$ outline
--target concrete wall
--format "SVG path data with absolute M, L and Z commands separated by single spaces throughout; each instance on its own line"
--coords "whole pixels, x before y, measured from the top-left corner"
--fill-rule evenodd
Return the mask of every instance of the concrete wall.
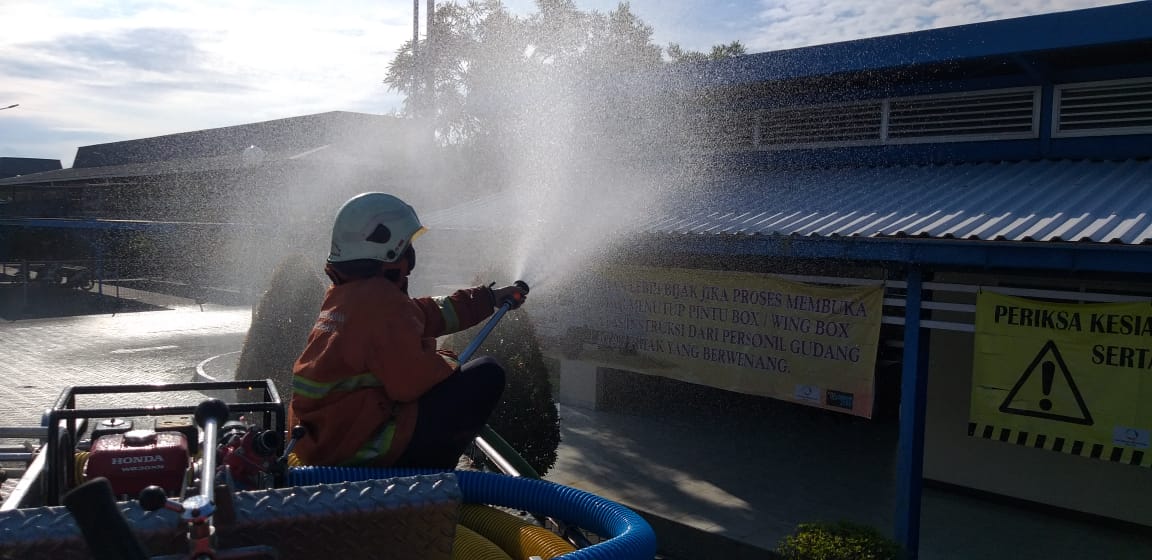
M 971 390 L 974 337 L 972 333 L 932 330 L 930 334 L 930 354 L 924 473 L 926 478 L 1055 506 L 1152 526 L 1152 469 L 1109 462 L 967 436 Z M 1085 291 L 1123 291 L 1135 295 L 1147 294 L 1147 287 L 1099 282 L 1065 282 L 1049 279 L 1032 281 L 1043 282 L 1045 289 L 1077 289 L 1082 286 Z M 968 275 L 937 275 L 936 281 L 991 285 L 1006 278 Z M 975 303 L 975 294 L 945 294 L 938 292 L 934 300 Z M 964 320 L 959 314 L 936 314 L 932 318 L 944 320 Z M 1033 282 L 1029 287 L 1041 287 Z

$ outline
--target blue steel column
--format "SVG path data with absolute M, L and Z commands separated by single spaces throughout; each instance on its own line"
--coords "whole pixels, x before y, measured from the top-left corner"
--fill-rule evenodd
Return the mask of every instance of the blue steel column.
M 101 304 L 103 304 L 104 270 L 104 248 L 107 237 L 107 232 L 101 231 L 97 233 L 98 237 L 96 248 L 96 271 L 98 291 Z
M 911 268 L 907 275 L 903 360 L 901 387 L 900 425 L 896 488 L 896 537 L 905 549 L 909 560 L 918 559 L 921 508 L 927 378 L 927 341 L 922 339 L 921 319 L 922 273 L 919 268 Z

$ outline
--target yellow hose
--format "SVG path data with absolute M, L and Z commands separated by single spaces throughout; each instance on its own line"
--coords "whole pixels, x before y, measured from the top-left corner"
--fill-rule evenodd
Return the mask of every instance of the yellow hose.
M 73 485 L 78 486 L 84 483 L 86 478 L 84 470 L 90 453 L 81 451 L 74 454 L 74 462 L 75 468 Z
M 462 525 L 457 525 L 452 556 L 453 560 L 511 560 L 511 557 L 498 546 L 484 537 Z
M 475 504 L 463 504 L 453 548 L 453 560 L 528 560 L 533 555 L 548 560 L 560 555 L 575 551 L 574 547 L 547 529 L 530 524 L 512 515 L 488 506 Z M 289 467 L 305 466 L 294 453 L 289 453 L 287 463 Z
M 465 504 L 461 506 L 460 524 L 478 533 L 494 543 L 515 560 L 527 560 L 532 556 L 538 556 L 547 560 L 566 553 L 574 552 L 575 548 L 558 536 L 545 528 L 533 525 L 512 515 L 488 506 L 473 504 Z

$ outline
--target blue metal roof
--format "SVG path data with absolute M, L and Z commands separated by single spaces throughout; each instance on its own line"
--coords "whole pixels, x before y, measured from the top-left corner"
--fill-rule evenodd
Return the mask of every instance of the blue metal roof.
M 1073 241 L 1122 244 L 1152 244 L 1152 159 L 1117 161 L 1055 160 L 922 166 L 867 167 L 764 171 L 737 177 L 719 178 L 694 184 L 676 196 L 676 205 L 635 225 L 641 232 L 706 238 L 780 236 L 814 238 L 890 239 L 895 237 L 989 241 Z M 507 191 L 422 217 L 431 229 L 462 230 L 498 229 L 508 223 L 507 209 L 518 207 L 514 193 Z
M 265 226 L 254 224 L 213 222 L 187 222 L 142 220 L 50 218 L 0 217 L 0 226 L 9 226 L 29 228 L 123 231 L 177 232 L 186 231 L 191 228 L 214 229 L 232 229 L 236 230 L 253 229 L 258 229 Z
M 756 54 L 717 61 L 669 68 L 676 74 L 698 85 L 733 84 L 892 69 L 906 69 L 913 66 L 1102 45 L 1152 40 L 1152 2 L 1142 1 L 1125 4 L 979 23 Z
M 1035 161 L 902 167 L 839 168 L 763 172 L 703 187 L 665 216 L 644 225 L 644 229 L 655 233 L 873 237 L 916 237 L 946 239 L 1029 241 L 1079 241 L 1133 244 L 1152 243 L 1152 160 L 1102 161 Z

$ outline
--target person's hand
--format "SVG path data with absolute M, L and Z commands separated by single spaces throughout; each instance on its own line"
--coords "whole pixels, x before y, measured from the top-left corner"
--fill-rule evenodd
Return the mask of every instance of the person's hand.
M 459 359 L 458 355 L 454 352 L 450 350 L 446 349 L 440 349 L 436 351 L 441 357 L 446 362 L 455 369 L 459 367 Z
M 516 285 L 510 285 L 505 287 L 497 289 L 491 289 L 494 307 L 499 307 L 506 303 L 511 303 L 510 308 L 515 309 L 524 303 L 528 291 Z

